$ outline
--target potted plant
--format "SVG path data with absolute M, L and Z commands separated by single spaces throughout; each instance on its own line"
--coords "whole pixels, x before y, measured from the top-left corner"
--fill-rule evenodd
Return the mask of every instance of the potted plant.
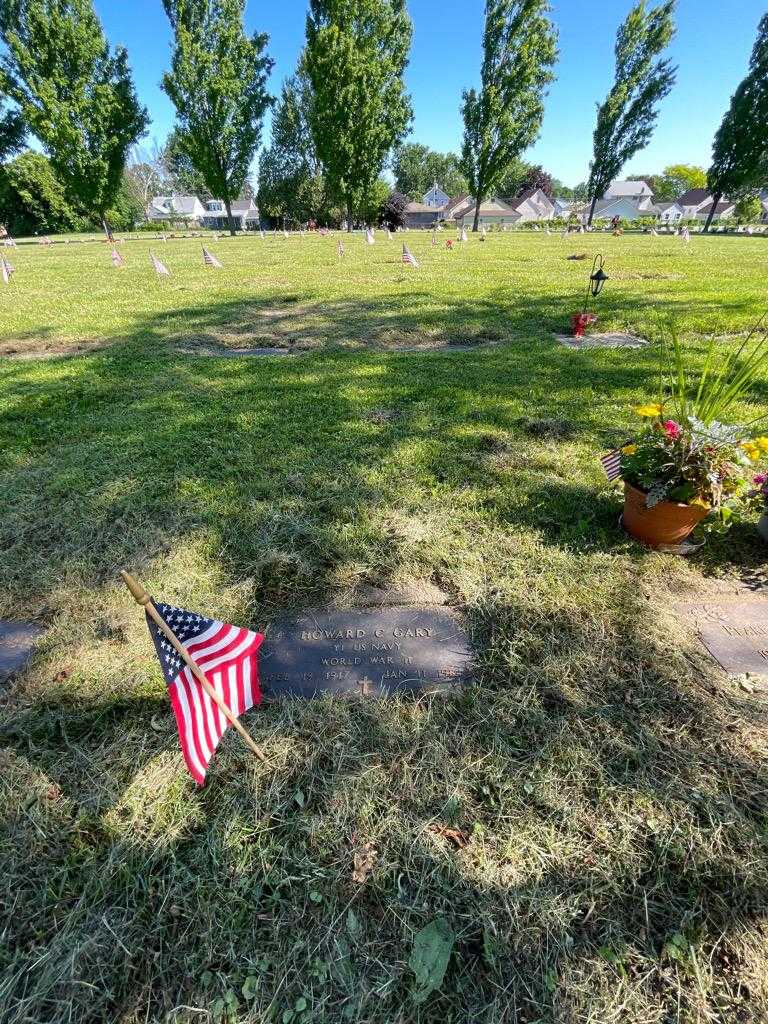
M 768 541 L 768 473 L 759 473 L 752 479 L 755 487 L 750 493 L 750 497 L 756 500 L 758 508 L 761 514 L 757 524 L 757 529 L 759 533 L 764 540 Z
M 753 342 L 754 334 L 761 330 L 762 320 L 737 350 L 720 358 L 713 338 L 698 383 L 694 387 L 677 334 L 671 329 L 671 344 L 662 345 L 662 373 L 667 382 L 663 399 L 636 407 L 635 412 L 647 422 L 634 439 L 619 450 L 619 475 L 625 484 L 624 527 L 632 535 L 652 547 L 681 544 L 704 518 L 710 517 L 713 527 L 725 529 L 731 516 L 734 500 L 745 494 L 754 478 L 755 466 L 768 455 L 768 436 L 757 436 L 757 425 L 765 416 L 754 418 L 743 424 L 728 424 L 725 419 L 768 363 L 768 338 L 764 332 Z

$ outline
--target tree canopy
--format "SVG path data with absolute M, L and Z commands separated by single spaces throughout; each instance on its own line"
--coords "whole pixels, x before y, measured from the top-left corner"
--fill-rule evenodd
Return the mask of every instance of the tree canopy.
M 639 0 L 618 30 L 615 48 L 615 81 L 605 101 L 598 107 L 597 122 L 593 137 L 594 151 L 588 184 L 588 196 L 592 201 L 589 216 L 591 222 L 597 200 L 601 197 L 629 159 L 649 143 L 657 120 L 659 102 L 670 92 L 675 80 L 676 70 L 669 61 L 660 57 L 674 35 L 674 0 L 668 0 L 648 11 L 644 0 Z
M 712 163 L 707 174 L 708 185 L 713 193 L 714 200 L 705 228 L 709 228 L 718 201 L 726 194 L 732 199 L 740 198 L 766 184 L 768 180 L 768 74 L 768 14 L 764 14 L 759 24 L 757 38 L 752 51 L 748 73 L 738 87 L 714 139 Z
M 306 25 L 305 67 L 314 93 L 309 119 L 315 148 L 332 194 L 345 205 L 350 230 L 353 219 L 369 207 L 388 154 L 402 141 L 412 118 L 411 105 L 403 81 L 411 40 L 412 26 L 403 0 L 311 0 Z
M 174 145 L 181 161 L 186 161 L 197 172 L 212 195 L 225 202 L 231 233 L 235 232 L 230 206 L 243 187 L 260 140 L 264 114 L 272 100 L 265 85 L 274 62 L 264 53 L 268 37 L 263 33 L 245 34 L 243 21 L 245 0 L 162 0 L 174 34 L 174 47 L 171 70 L 163 75 L 162 86 L 176 108 L 177 121 L 174 133 Z
M 555 31 L 548 17 L 549 7 L 547 0 L 486 0 L 480 91 L 471 88 L 463 93 L 462 113 L 464 125 L 461 165 L 477 203 L 473 231 L 478 229 L 480 204 L 499 184 L 512 163 L 538 136 L 543 118 L 545 89 L 554 76 L 551 70 L 557 57 Z
M 2 91 L 0 91 L 0 163 L 16 152 L 23 146 L 25 131 L 23 119 L 19 110 L 4 110 L 5 103 Z
M 17 103 L 25 125 L 40 140 L 57 175 L 74 200 L 101 219 L 119 191 L 128 150 L 145 131 L 149 115 L 136 98 L 125 49 L 117 46 L 112 54 L 90 0 L 6 0 L 0 16 L 0 32 L 7 48 L 0 58 L 0 79 L 9 96 Z
M 398 147 L 394 154 L 392 166 L 396 190 L 419 202 L 432 186 L 436 183 L 451 197 L 468 191 L 468 182 L 460 167 L 460 159 L 456 154 L 437 152 L 422 144 L 410 142 Z

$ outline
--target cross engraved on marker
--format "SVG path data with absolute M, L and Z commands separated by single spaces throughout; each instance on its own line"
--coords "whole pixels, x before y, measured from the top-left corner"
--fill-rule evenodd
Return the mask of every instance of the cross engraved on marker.
M 370 680 L 367 676 L 358 682 L 362 696 L 369 696 L 373 694 L 370 687 L 374 685 L 372 680 Z

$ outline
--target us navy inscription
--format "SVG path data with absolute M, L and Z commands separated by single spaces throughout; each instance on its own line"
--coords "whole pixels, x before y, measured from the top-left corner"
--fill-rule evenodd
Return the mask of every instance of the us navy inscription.
M 309 698 L 328 692 L 342 695 L 389 696 L 398 693 L 442 692 L 468 681 L 472 666 L 472 656 L 466 632 L 455 614 L 448 608 L 401 606 L 311 614 L 277 623 L 268 629 L 259 657 L 261 687 L 265 697 L 289 695 Z

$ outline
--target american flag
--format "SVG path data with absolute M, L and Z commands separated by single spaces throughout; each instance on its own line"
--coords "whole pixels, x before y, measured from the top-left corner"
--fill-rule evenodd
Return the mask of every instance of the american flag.
M 103 219 L 102 223 L 106 238 L 108 242 L 113 243 L 114 239 L 113 234 L 111 229 L 107 224 L 105 219 Z
M 467 242 L 468 239 L 466 229 L 462 226 L 460 237 L 460 241 L 463 242 Z
M 122 268 L 124 265 L 124 261 L 120 253 L 113 246 L 111 253 L 111 260 L 114 268 Z
M 149 252 L 150 260 L 154 270 L 158 276 L 171 276 L 167 267 L 156 257 L 152 251 Z
M 44 246 L 48 246 L 52 245 L 51 239 L 47 236 L 43 236 L 43 237 L 39 239 L 39 244 Z
M 387 240 L 392 240 L 393 236 L 391 231 L 388 227 L 386 230 Z
M 374 231 L 370 228 L 366 228 L 365 235 L 367 244 L 372 245 L 375 243 Z
M 226 624 L 164 603 L 154 603 L 156 609 L 206 677 L 214 690 L 236 717 L 261 701 L 258 673 L 257 653 L 264 636 L 246 629 Z M 188 769 L 199 786 L 204 783 L 207 767 L 228 724 L 219 707 L 208 695 L 179 654 L 148 614 L 148 625 L 165 678 L 178 729 L 183 756 Z
M 285 239 L 288 239 L 289 236 L 287 231 L 284 227 L 283 231 L 283 235 Z
M 651 235 L 653 236 L 657 236 L 658 238 L 658 232 L 656 228 L 652 226 L 651 231 Z
M 265 233 L 262 227 L 260 230 L 260 235 L 261 239 L 264 239 L 265 237 Z
M 4 247 L 17 247 L 14 238 L 9 237 L 4 240 Z
M 684 242 L 689 243 L 690 241 L 690 232 L 687 226 L 682 229 L 681 233 L 681 237 Z
M 620 463 L 621 459 L 621 453 L 619 448 L 601 456 L 600 460 L 608 480 L 612 481 L 620 477 L 621 473 Z
M 407 245 L 403 244 L 402 258 L 402 262 L 413 266 L 417 268 L 419 267 L 419 263 L 407 247 Z
M 223 269 L 223 266 L 221 262 L 203 246 L 202 248 L 204 264 L 205 266 L 209 266 L 218 269 Z
M 3 283 L 6 284 L 10 283 L 11 276 L 14 272 L 14 269 L 8 260 L 4 256 L 0 256 L 0 270 L 2 274 Z
M 337 248 L 337 253 L 340 258 L 345 256 L 345 249 L 342 241 L 339 240 Z
M 438 244 L 437 233 L 436 229 L 433 229 L 431 241 L 431 245 L 435 246 Z

